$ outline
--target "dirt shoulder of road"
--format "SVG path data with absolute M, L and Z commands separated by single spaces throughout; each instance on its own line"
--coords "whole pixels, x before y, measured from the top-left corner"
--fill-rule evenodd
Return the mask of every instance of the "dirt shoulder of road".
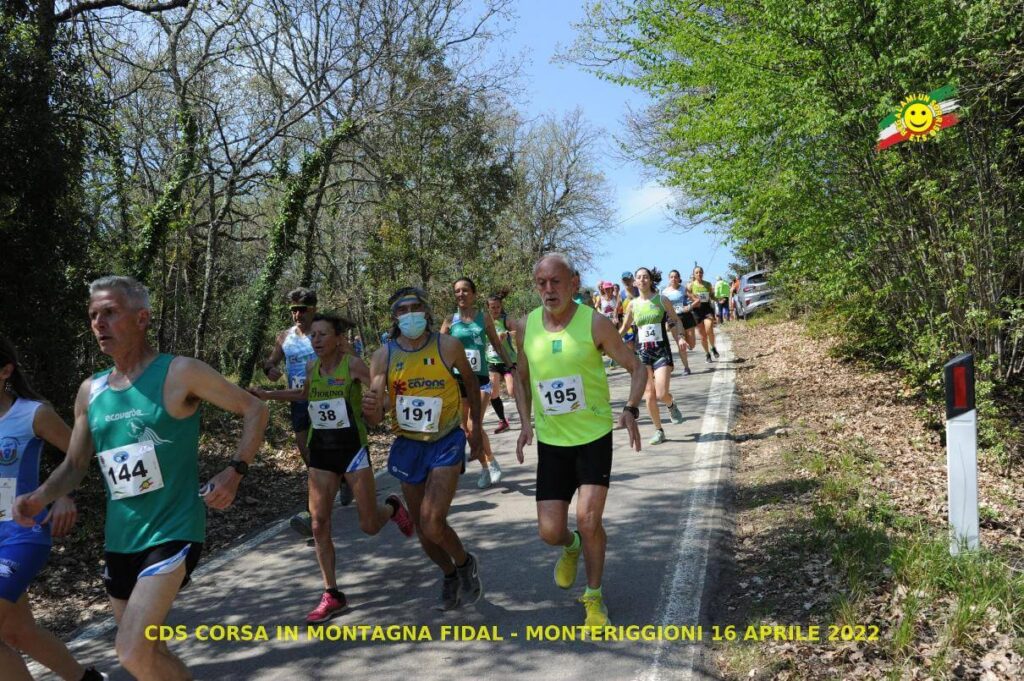
M 103 567 L 103 529 L 105 502 L 103 483 L 97 471 L 92 469 L 77 496 L 79 520 L 70 536 L 55 541 L 48 563 L 29 589 L 30 602 L 37 621 L 62 638 L 71 638 L 76 630 L 92 621 L 110 615 L 108 600 L 100 578 Z M 207 537 L 202 560 L 207 561 L 216 553 L 240 542 L 271 524 L 305 508 L 307 496 L 305 467 L 298 455 L 290 429 L 286 404 L 271 403 L 272 421 L 267 433 L 267 441 L 241 485 L 234 503 L 224 511 L 207 510 Z M 240 420 L 213 410 L 203 413 L 202 435 L 200 443 L 200 480 L 207 480 L 224 468 L 234 453 L 240 431 Z M 392 437 L 385 430 L 370 433 L 370 450 L 375 466 L 383 462 Z M 295 535 L 295 541 L 305 543 L 306 539 Z
M 1024 487 L 1019 476 L 1006 478 L 982 456 L 979 473 L 982 553 L 956 559 L 949 557 L 946 536 L 946 463 L 941 414 L 919 400 L 897 375 L 881 373 L 834 356 L 831 342 L 809 337 L 800 323 L 767 321 L 731 325 L 740 407 L 734 433 L 738 456 L 733 499 L 734 529 L 709 619 L 723 640 L 714 644 L 714 658 L 727 679 L 922 678 L 1024 678 Z M 812 638 L 817 625 L 820 641 L 794 640 Z

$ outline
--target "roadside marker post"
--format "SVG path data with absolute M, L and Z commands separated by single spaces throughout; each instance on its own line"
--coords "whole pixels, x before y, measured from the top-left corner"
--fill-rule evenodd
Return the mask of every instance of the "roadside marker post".
M 950 553 L 955 556 L 962 550 L 976 550 L 979 546 L 978 494 L 977 487 L 977 415 L 975 403 L 975 371 L 973 354 L 967 353 L 953 358 L 944 366 L 944 377 L 946 404 L 946 431 L 948 487 L 948 511 L 950 526 Z

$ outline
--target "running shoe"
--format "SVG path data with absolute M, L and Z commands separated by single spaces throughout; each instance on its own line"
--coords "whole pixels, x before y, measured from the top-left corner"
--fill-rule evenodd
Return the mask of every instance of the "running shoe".
M 480 489 L 486 489 L 490 487 L 492 483 L 492 480 L 489 468 L 484 468 L 481 472 L 477 482 L 477 487 Z
M 610 622 L 607 608 L 603 602 L 603 598 L 601 594 L 594 593 L 590 594 L 584 593 L 578 600 L 585 606 L 586 616 L 584 626 L 609 626 Z
M 499 483 L 502 477 L 503 472 L 497 460 L 495 460 L 489 463 L 490 479 L 493 484 Z
M 468 561 L 464 566 L 456 568 L 459 584 L 459 600 L 462 605 L 471 605 L 477 602 L 481 598 L 483 593 L 482 584 L 478 574 L 478 562 L 474 555 L 467 552 Z
M 713 345 L 711 348 L 712 355 L 713 354 L 715 359 L 717 359 L 721 356 L 717 350 Z
M 510 423 L 506 420 L 501 420 L 499 426 L 492 432 L 495 434 L 499 434 L 506 431 L 510 429 Z
M 306 616 L 307 623 L 320 623 L 326 621 L 339 614 L 347 608 L 347 601 L 343 593 L 340 599 L 336 598 L 330 593 L 325 591 L 322 596 L 319 605 Z
M 459 596 L 459 582 L 458 573 L 443 577 L 442 585 L 442 592 L 438 603 L 435 609 L 442 611 L 448 611 L 456 609 L 460 605 Z
M 713 361 L 711 353 L 706 353 L 706 355 L 705 360 L 706 358 L 706 363 L 710 363 Z
M 671 419 L 674 424 L 679 424 L 683 422 L 683 417 L 677 405 L 674 403 L 668 407 L 669 414 Z
M 657 445 L 667 441 L 663 430 L 659 429 L 655 431 L 655 435 L 649 440 L 649 445 Z
M 305 537 L 312 537 L 313 535 L 311 516 L 309 512 L 304 511 L 292 516 L 289 522 L 290 527 L 297 533 Z
M 567 547 L 563 547 L 562 553 L 556 563 L 554 571 L 554 580 L 557 586 L 563 589 L 570 589 L 576 580 L 578 569 L 578 562 L 582 546 L 575 550 L 571 550 Z M 574 531 L 574 535 L 579 536 L 578 531 Z
M 109 675 L 95 669 L 95 667 L 90 667 L 86 669 L 81 681 L 104 681 L 109 679 Z
M 687 367 L 684 367 L 683 371 L 684 375 L 690 375 L 692 374 L 691 370 L 688 365 Z
M 347 506 L 352 503 L 354 496 L 351 486 L 343 479 L 340 486 L 338 494 L 338 501 L 343 506 Z
M 392 501 L 396 510 L 392 516 L 391 519 L 398 527 L 402 534 L 408 537 L 412 537 L 415 531 L 414 524 L 408 511 L 401 499 L 397 494 L 392 494 L 387 497 L 386 502 Z

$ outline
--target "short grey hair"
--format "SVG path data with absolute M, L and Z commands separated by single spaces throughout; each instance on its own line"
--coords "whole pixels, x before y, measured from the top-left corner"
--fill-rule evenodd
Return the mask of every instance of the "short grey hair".
M 148 288 L 130 276 L 108 275 L 92 281 L 89 286 L 90 297 L 100 291 L 117 291 L 121 293 L 132 307 L 137 310 L 151 310 Z
M 541 264 L 548 259 L 555 259 L 566 267 L 571 276 L 579 276 L 578 271 L 567 254 L 560 252 L 549 252 L 540 257 L 534 266 L 533 273 L 535 275 Z

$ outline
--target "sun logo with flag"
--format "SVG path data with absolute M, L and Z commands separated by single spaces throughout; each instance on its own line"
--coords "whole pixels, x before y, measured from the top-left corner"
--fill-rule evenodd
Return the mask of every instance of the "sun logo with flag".
M 949 85 L 927 94 L 913 94 L 902 100 L 894 113 L 880 121 L 877 148 L 878 152 L 903 141 L 924 142 L 938 134 L 940 130 L 959 123 L 959 117 L 956 112 L 959 108 L 955 87 Z

